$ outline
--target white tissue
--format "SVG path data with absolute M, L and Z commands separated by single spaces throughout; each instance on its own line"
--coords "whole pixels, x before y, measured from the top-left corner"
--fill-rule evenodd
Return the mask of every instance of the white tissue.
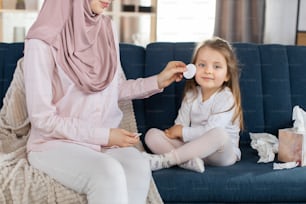
M 299 133 L 305 133 L 306 131 L 306 112 L 298 106 L 294 106 L 292 116 L 292 120 L 294 120 L 293 128 Z
M 298 162 L 287 162 L 285 163 L 273 163 L 273 169 L 276 170 L 285 169 L 289 169 L 297 167 L 299 164 Z
M 251 146 L 252 148 L 257 150 L 258 152 L 258 156 L 261 158 L 256 162 L 261 163 L 266 163 L 274 161 L 275 155 L 278 151 L 278 145 L 279 145 L 277 137 L 271 134 L 267 133 L 251 133 L 250 131 L 250 137 L 252 141 L 251 142 Z

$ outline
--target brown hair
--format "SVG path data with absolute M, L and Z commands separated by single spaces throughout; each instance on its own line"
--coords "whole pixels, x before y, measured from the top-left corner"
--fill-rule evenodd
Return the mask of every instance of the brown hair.
M 243 115 L 241 101 L 241 96 L 239 83 L 240 71 L 238 67 L 238 62 L 234 51 L 231 45 L 225 40 L 218 37 L 214 37 L 198 44 L 195 49 L 192 59 L 192 63 L 195 64 L 198 57 L 199 51 L 205 47 L 208 47 L 217 51 L 224 56 L 227 64 L 227 73 L 229 77 L 228 81 L 223 83 L 221 90 L 227 86 L 232 92 L 234 97 L 235 103 L 231 109 L 235 107 L 235 113 L 232 119 L 233 123 L 237 118 L 240 124 L 240 128 L 243 129 L 244 124 L 243 123 Z M 196 88 L 198 85 L 194 78 L 186 81 L 183 98 L 186 94 L 186 93 L 190 91 L 196 96 L 198 95 Z

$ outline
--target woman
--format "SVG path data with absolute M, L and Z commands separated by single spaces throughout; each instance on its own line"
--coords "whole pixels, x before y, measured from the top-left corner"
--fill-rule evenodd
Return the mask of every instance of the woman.
M 143 98 L 159 92 L 171 83 L 182 79 L 182 74 L 185 70 L 185 64 L 181 62 L 169 62 L 165 69 L 157 75 L 145 79 L 131 80 L 126 81 L 120 64 L 119 45 L 111 19 L 102 13 L 110 6 L 111 0 L 45 0 L 44 4 L 36 21 L 30 29 L 26 38 L 24 54 L 24 71 L 27 105 L 31 126 L 30 136 L 27 144 L 28 158 L 31 165 L 47 174 L 67 187 L 86 195 L 89 204 L 104 203 L 144 203 L 148 192 L 151 175 L 149 164 L 133 146 L 140 141 L 133 132 L 117 128 L 122 118 L 122 113 L 118 106 L 118 100 L 130 100 L 134 98 Z

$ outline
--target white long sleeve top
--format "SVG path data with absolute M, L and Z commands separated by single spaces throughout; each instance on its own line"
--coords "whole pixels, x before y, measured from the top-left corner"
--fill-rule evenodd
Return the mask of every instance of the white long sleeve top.
M 239 135 L 240 129 L 238 119 L 233 124 L 232 119 L 234 114 L 235 108 L 230 109 L 234 103 L 234 98 L 232 92 L 227 87 L 220 91 L 215 93 L 206 101 L 202 102 L 202 96 L 200 87 L 197 88 L 198 94 L 195 99 L 193 93 L 187 93 L 185 98 L 182 103 L 175 121 L 175 124 L 179 124 L 183 126 L 182 137 L 184 142 L 187 142 L 199 137 L 208 131 L 214 128 L 219 127 L 223 128 L 227 131 L 230 136 L 235 152 L 240 160 L 241 152 L 239 148 Z
M 110 128 L 118 128 L 122 118 L 122 113 L 118 106 L 118 101 L 123 100 L 128 100 L 136 98 L 145 98 L 161 91 L 158 87 L 156 76 L 134 80 L 125 80 L 123 72 L 120 63 L 118 42 L 117 45 L 118 66 L 114 78 L 107 88 L 100 92 L 92 94 L 86 94 L 79 90 L 76 86 L 64 72 L 56 61 L 53 48 L 42 41 L 34 39 L 25 41 L 24 71 L 26 100 L 31 127 L 29 138 L 27 145 L 27 151 L 43 151 L 44 149 L 53 148 L 58 142 L 68 142 L 75 143 L 89 147 L 99 152 L 102 146 L 108 144 Z

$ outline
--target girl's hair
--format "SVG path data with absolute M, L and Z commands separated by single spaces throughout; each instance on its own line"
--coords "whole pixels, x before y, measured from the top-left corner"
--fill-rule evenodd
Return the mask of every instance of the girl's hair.
M 214 37 L 198 44 L 194 52 L 192 59 L 192 63 L 195 64 L 198 57 L 199 51 L 205 47 L 208 47 L 212 49 L 217 51 L 224 56 L 227 64 L 227 73 L 229 77 L 228 81 L 223 83 L 221 90 L 227 86 L 232 92 L 234 97 L 235 103 L 231 109 L 235 107 L 235 113 L 232 119 L 233 123 L 237 118 L 240 124 L 240 128 L 243 129 L 244 124 L 243 123 L 243 115 L 241 103 L 241 96 L 239 82 L 240 73 L 238 67 L 238 62 L 234 51 L 230 44 L 226 41 L 218 37 Z M 185 93 L 191 91 L 195 97 L 198 93 L 196 88 L 198 85 L 194 77 L 191 79 L 186 81 L 183 98 L 187 94 Z

